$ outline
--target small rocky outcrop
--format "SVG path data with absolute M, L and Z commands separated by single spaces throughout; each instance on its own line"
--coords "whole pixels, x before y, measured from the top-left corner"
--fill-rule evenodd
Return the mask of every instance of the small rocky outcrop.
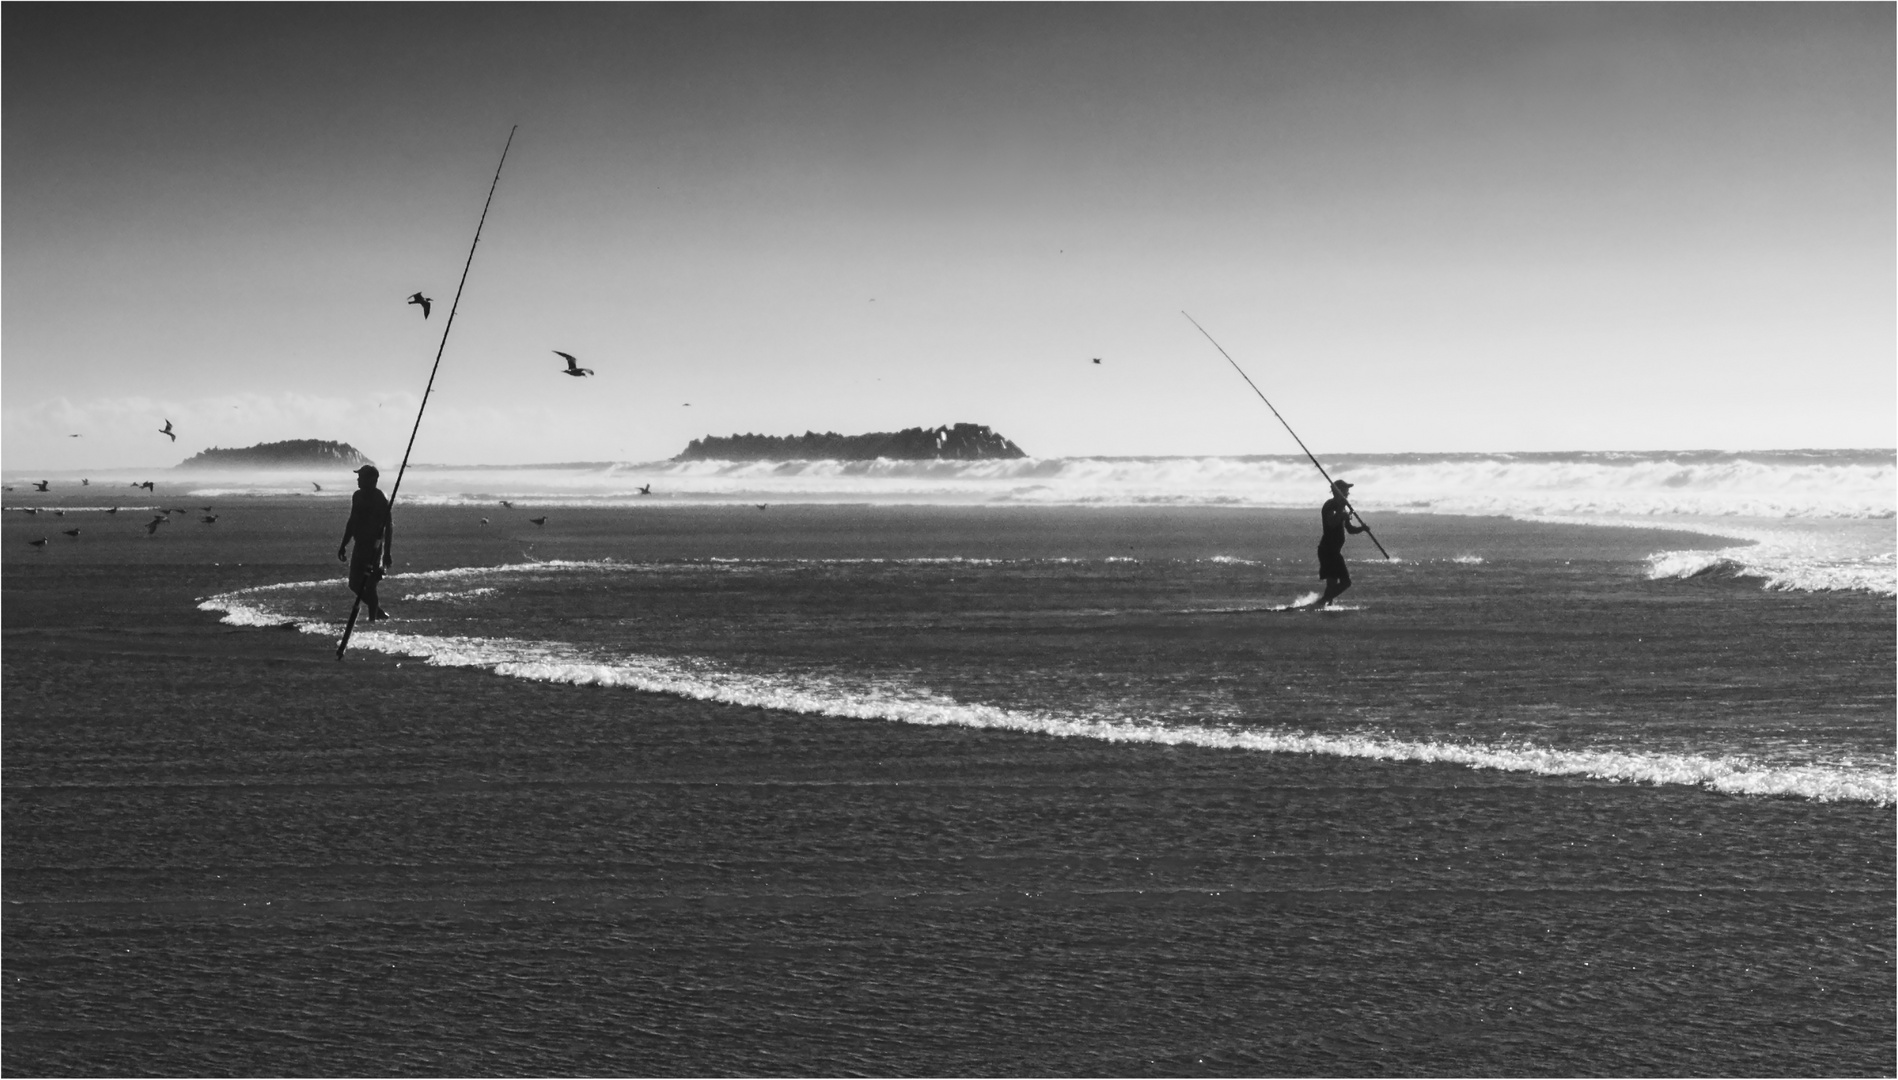
M 915 428 L 858 435 L 807 432 L 801 436 L 775 436 L 748 434 L 694 439 L 674 460 L 782 461 L 803 460 L 872 460 L 881 458 L 899 460 L 968 460 L 1022 458 L 1028 455 L 1015 443 L 983 425 L 960 423 L 931 429 Z
M 353 468 L 373 462 L 349 444 L 325 440 L 304 439 L 260 444 L 245 448 L 209 448 L 180 463 L 177 469 L 234 468 L 334 469 L 340 467 Z

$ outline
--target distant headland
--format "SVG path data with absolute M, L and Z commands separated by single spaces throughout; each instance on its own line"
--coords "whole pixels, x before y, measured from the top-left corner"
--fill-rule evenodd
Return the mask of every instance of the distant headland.
M 203 451 L 175 466 L 181 469 L 223 468 L 248 468 L 296 469 L 354 467 L 374 463 L 350 444 L 324 440 L 305 439 L 259 444 L 246 448 L 221 449 L 214 447 Z
M 880 458 L 903 460 L 967 460 L 1023 458 L 1028 455 L 1015 443 L 983 425 L 959 423 L 951 427 L 915 428 L 848 436 L 830 432 L 820 434 L 807 431 L 803 436 L 773 436 L 749 434 L 695 439 L 674 460 L 786 461 L 797 460 L 872 460 Z

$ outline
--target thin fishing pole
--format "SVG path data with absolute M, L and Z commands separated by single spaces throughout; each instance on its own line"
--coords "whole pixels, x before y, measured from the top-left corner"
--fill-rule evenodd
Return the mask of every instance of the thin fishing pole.
M 1243 369 L 1211 335 L 1186 312 L 1182 310 L 1182 315 L 1188 319 L 1227 360 L 1285 428 L 1330 486 L 1333 480 L 1319 461 L 1306 446 L 1289 424 Z M 1364 529 L 1366 534 L 1388 561 L 1391 557 L 1351 505 L 1349 499 L 1344 498 L 1346 508 Z
M 441 361 L 484 225 L 513 136 L 519 128 L 515 124 L 510 131 L 483 207 L 451 308 L 425 390 L 397 476 L 388 500 L 391 513 L 408 463 Z M 342 638 L 337 649 L 337 659 L 341 660 L 348 646 L 363 600 L 358 593 L 352 606 Z M 383 554 L 386 559 L 392 555 L 392 528 L 383 536 Z
M 451 307 L 438 350 L 398 473 L 389 498 L 392 508 L 396 498 L 419 428 L 458 308 L 459 300 L 462 294 L 485 221 L 513 136 L 518 128 L 515 124 L 511 129 L 480 216 L 477 227 Z

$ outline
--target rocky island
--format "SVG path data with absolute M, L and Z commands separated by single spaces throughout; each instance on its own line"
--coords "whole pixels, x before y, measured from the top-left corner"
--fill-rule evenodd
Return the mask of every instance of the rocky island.
M 709 436 L 693 440 L 673 461 L 704 460 L 750 461 L 828 460 L 872 460 L 880 458 L 902 460 L 967 460 L 1022 458 L 1028 455 L 1015 443 L 983 425 L 959 423 L 951 427 L 915 428 L 848 436 L 830 432 L 822 433 L 806 432 L 803 436 L 733 435 L 726 437 Z
M 214 447 L 203 451 L 175 466 L 181 469 L 313 469 L 353 468 L 373 462 L 349 444 L 325 440 L 304 439 L 259 444 L 246 448 L 221 449 Z

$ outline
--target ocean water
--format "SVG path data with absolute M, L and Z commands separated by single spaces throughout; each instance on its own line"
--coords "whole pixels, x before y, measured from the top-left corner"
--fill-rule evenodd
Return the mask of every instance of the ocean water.
M 529 679 L 609 685 L 824 715 L 1042 732 L 1084 738 L 1417 761 L 1705 787 L 1727 793 L 1891 802 L 1895 795 L 1888 635 L 1878 629 L 1894 592 L 1894 455 L 1886 450 L 1763 453 L 1388 455 L 1339 459 L 1390 560 L 1361 538 L 1351 544 L 1362 584 L 1332 611 L 1297 611 L 1314 598 L 1311 522 L 1267 510 L 1313 500 L 1310 464 L 1289 458 L 922 462 L 673 463 L 503 470 L 424 469 L 407 482 L 413 505 L 552 518 L 506 563 L 395 576 L 384 589 L 400 620 L 357 635 L 356 646 Z M 238 625 L 292 623 L 335 636 L 335 582 L 317 579 L 219 595 L 203 603 Z M 716 520 L 723 547 L 652 546 L 653 535 Z M 737 505 L 763 515 L 747 525 L 701 516 Z M 583 536 L 589 558 L 554 558 L 549 552 Z
M 1350 466 L 1388 561 L 1360 536 L 1347 546 L 1357 584 L 1334 612 L 1292 610 L 1315 591 L 1316 497 L 1288 472 L 1284 502 L 1152 499 L 1076 486 L 1068 499 L 873 490 L 870 482 L 695 489 L 653 466 L 641 497 L 601 467 L 412 473 L 398 506 L 397 571 L 382 586 L 393 621 L 358 628 L 348 663 L 331 658 L 349 602 L 333 552 L 346 503 L 277 478 L 165 479 L 137 507 L 215 507 L 215 524 L 181 518 L 155 533 L 81 489 L 6 496 L 4 1064 L 24 1074 L 1620 1075 L 1889 1075 L 1893 1058 L 1893 523 L 1888 453 L 1677 469 L 1653 455 L 1532 466 L 1518 475 L 1571 478 L 1511 507 L 1375 505 L 1374 461 Z M 1139 470 L 1278 468 L 1273 462 L 1107 463 Z M 1435 484 L 1508 463 L 1444 458 Z

